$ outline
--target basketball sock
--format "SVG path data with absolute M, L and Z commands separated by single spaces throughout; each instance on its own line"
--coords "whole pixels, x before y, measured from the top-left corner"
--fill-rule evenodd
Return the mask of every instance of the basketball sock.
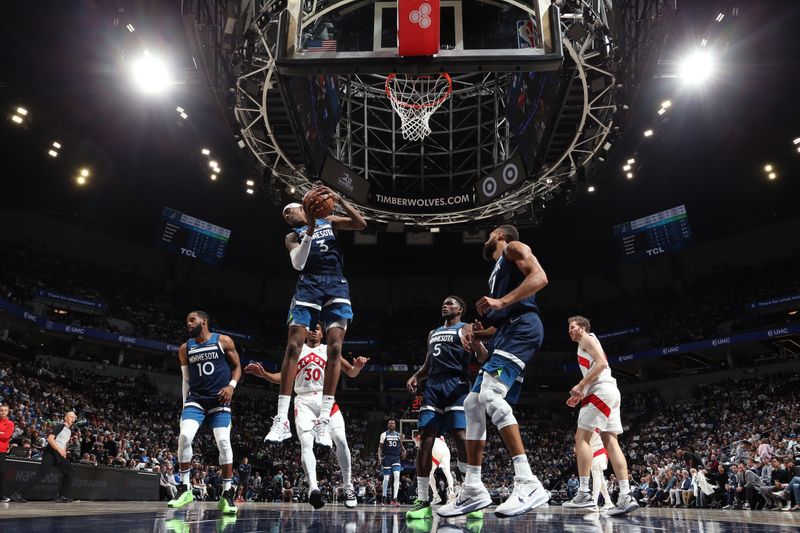
M 223 492 L 225 492 L 231 489 L 232 482 L 232 478 L 223 478 Z
M 625 495 L 630 493 L 630 491 L 629 480 L 625 479 L 627 480 L 619 480 L 619 491 L 620 495 Z
M 290 395 L 278 395 L 278 401 L 277 416 L 281 418 L 288 418 L 288 414 L 291 397 Z
M 467 470 L 467 463 L 461 461 L 457 461 L 458 470 L 462 473 L 460 474 L 466 474 Z
M 521 454 L 513 457 L 513 463 L 515 474 L 515 478 L 519 478 L 522 480 L 527 481 L 535 479 L 533 475 L 526 454 Z
M 417 499 L 424 501 L 429 501 L 429 489 L 430 477 L 417 476 Z
M 181 482 L 186 488 L 189 488 L 190 484 L 190 470 L 186 470 L 186 471 L 181 470 L 180 472 L 179 470 Z
M 589 476 L 580 476 L 579 478 L 580 482 L 579 491 L 585 492 L 589 492 L 590 491 L 589 484 Z
M 320 419 L 324 420 L 328 420 L 330 417 L 330 413 L 332 409 L 335 400 L 333 395 L 323 395 L 322 400 L 320 411 Z
M 467 486 L 478 487 L 482 486 L 481 473 L 481 466 L 467 465 L 466 469 L 464 485 Z

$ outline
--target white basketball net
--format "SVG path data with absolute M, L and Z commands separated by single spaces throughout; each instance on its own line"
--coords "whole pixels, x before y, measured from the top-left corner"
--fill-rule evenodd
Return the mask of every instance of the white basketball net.
M 447 73 L 425 75 L 391 74 L 386 79 L 385 88 L 393 108 L 401 118 L 401 130 L 404 140 L 420 141 L 430 134 L 429 120 L 431 116 L 449 97 L 452 92 L 452 80 Z

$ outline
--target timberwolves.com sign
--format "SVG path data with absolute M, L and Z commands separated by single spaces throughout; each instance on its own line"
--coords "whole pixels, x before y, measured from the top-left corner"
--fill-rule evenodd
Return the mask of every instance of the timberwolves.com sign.
M 381 193 L 375 192 L 372 196 L 371 205 L 392 211 L 403 211 L 411 213 L 428 213 L 460 211 L 474 206 L 473 196 L 471 192 L 449 193 L 437 196 L 423 196 L 400 195 L 393 193 Z

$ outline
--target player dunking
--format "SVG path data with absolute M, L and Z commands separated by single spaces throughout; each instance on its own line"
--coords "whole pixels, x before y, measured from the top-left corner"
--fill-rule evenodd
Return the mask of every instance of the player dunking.
M 288 339 L 281 369 L 281 378 L 277 414 L 265 441 L 280 442 L 291 437 L 288 419 L 289 402 L 299 356 L 305 342 L 308 330 L 314 330 L 320 319 L 326 331 L 327 341 L 327 363 L 322 394 L 321 412 L 314 429 L 316 443 L 328 447 L 332 446 L 329 423 L 340 372 L 341 349 L 347 327 L 353 316 L 347 282 L 342 273 L 343 259 L 336 240 L 336 230 L 360 230 L 366 228 L 366 221 L 354 207 L 327 187 L 317 186 L 309 194 L 318 194 L 321 199 L 331 198 L 345 210 L 346 216 L 330 216 L 318 220 L 312 214 L 313 204 L 306 209 L 299 203 L 290 203 L 283 208 L 283 218 L 295 229 L 286 236 L 285 242 L 293 267 L 301 272 L 291 304 L 288 319 Z
M 414 394 L 420 381 L 427 380 L 418 422 L 422 435 L 416 463 L 417 477 L 417 498 L 412 509 L 405 514 L 408 519 L 430 518 L 432 514 L 428 491 L 432 461 L 432 452 L 437 436 L 450 432 L 456 444 L 459 455 L 459 469 L 466 474 L 466 456 L 464 401 L 470 389 L 468 369 L 471 355 L 463 346 L 463 336 L 472 328 L 460 320 L 466 306 L 461 298 L 450 295 L 442 302 L 441 313 L 445 323 L 428 334 L 428 351 L 424 364 L 407 382 L 407 389 Z
M 405 459 L 406 451 L 402 444 L 402 439 L 400 433 L 396 431 L 396 420 L 390 419 L 387 424 L 387 430 L 380 435 L 378 451 L 378 463 L 382 465 L 383 484 L 382 497 L 382 505 L 385 505 L 388 498 L 389 477 L 392 473 L 394 483 L 393 486 L 393 495 L 391 501 L 392 506 L 399 506 L 397 499 L 400 481 L 400 474 L 402 470 L 401 459 Z
M 486 437 L 486 414 L 490 417 L 513 459 L 515 482 L 511 496 L 496 508 L 495 514 L 502 518 L 520 515 L 549 501 L 549 494 L 531 470 L 511 404 L 518 399 L 524 371 L 540 348 L 543 337 L 543 329 L 534 295 L 547 284 L 547 276 L 528 246 L 520 242 L 515 226 L 503 225 L 492 231 L 484 247 L 484 258 L 496 263 L 489 279 L 490 296 L 482 297 L 476 304 L 477 311 L 490 328 L 483 331 L 483 323 L 475 321 L 474 329 L 479 331 L 466 333 L 465 348 L 485 353 L 489 357 L 464 403 L 467 426 L 466 432 L 468 463 L 465 482 L 460 493 L 455 499 L 439 509 L 438 513 L 442 518 L 467 514 L 491 505 L 492 499 L 481 479 L 481 468 Z M 486 348 L 476 339 L 492 335 L 490 346 Z
M 578 361 L 583 379 L 571 389 L 567 405 L 571 407 L 581 406 L 578 419 L 578 426 L 575 436 L 575 449 L 580 481 L 579 489 L 572 501 L 562 504 L 568 508 L 584 508 L 596 506 L 589 491 L 588 482 L 592 459 L 591 437 L 597 427 L 619 482 L 620 490 L 616 507 L 608 511 L 609 516 L 622 515 L 636 510 L 639 506 L 635 499 L 630 494 L 627 464 L 618 442 L 618 435 L 622 433 L 620 409 L 620 393 L 610 370 L 607 359 L 600 343 L 594 334 L 590 333 L 591 326 L 589 320 L 581 316 L 576 316 L 568 318 L 568 330 L 570 338 L 578 344 Z
M 178 353 L 183 379 L 182 383 L 183 405 L 178 443 L 178 457 L 181 482 L 178 487 L 178 494 L 167 506 L 175 508 L 182 507 L 195 500 L 190 485 L 190 467 L 193 455 L 192 442 L 200 426 L 206 420 L 212 428 L 219 452 L 219 461 L 223 482 L 223 492 L 217 505 L 224 514 L 235 514 L 234 492 L 231 486 L 233 470 L 233 452 L 230 438 L 231 424 L 231 400 L 236 386 L 241 377 L 240 360 L 233 341 L 229 336 L 209 332 L 209 317 L 204 311 L 193 311 L 188 315 L 186 324 L 190 339 L 180 346 Z
M 312 430 L 320 414 L 323 384 L 327 363 L 327 347 L 322 342 L 322 328 L 318 325 L 309 334 L 299 358 L 294 386 L 295 396 L 295 426 L 301 445 L 302 465 L 309 483 L 309 502 L 316 510 L 325 505 L 317 483 L 316 460 L 313 450 L 314 440 Z M 336 455 L 340 466 L 345 492 L 345 505 L 350 508 L 357 506 L 357 496 L 353 487 L 351 476 L 351 456 L 345 433 L 344 419 L 338 405 L 334 403 L 331 415 L 331 435 L 336 447 Z M 267 372 L 260 363 L 252 362 L 245 367 L 245 372 L 279 385 L 281 381 L 281 374 Z M 369 359 L 362 357 L 357 357 L 352 365 L 342 357 L 341 364 L 346 375 L 352 378 L 356 378 Z

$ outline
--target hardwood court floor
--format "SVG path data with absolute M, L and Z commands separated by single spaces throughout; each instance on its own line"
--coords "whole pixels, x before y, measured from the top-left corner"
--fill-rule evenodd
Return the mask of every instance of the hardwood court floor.
M 302 532 L 369 533 L 440 532 L 501 532 L 514 533 L 567 531 L 584 533 L 651 532 L 775 533 L 800 531 L 800 513 L 769 511 L 728 511 L 681 509 L 640 509 L 626 518 L 609 518 L 599 514 L 568 511 L 556 506 L 540 508 L 531 513 L 511 519 L 500 520 L 489 510 L 482 521 L 467 521 L 463 518 L 406 522 L 404 514 L 409 507 L 387 508 L 366 505 L 350 510 L 341 505 L 327 505 L 317 512 L 306 504 L 275 504 L 253 503 L 240 504 L 237 517 L 222 517 L 213 503 L 194 503 L 181 510 L 168 510 L 164 502 L 80 502 L 61 504 L 32 502 L 27 504 L 0 504 L 0 532 L 49 533 L 143 532 L 206 533 Z

